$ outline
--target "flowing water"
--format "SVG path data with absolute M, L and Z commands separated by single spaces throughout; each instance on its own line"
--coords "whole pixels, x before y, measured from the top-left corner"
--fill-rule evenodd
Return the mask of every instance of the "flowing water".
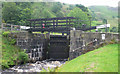
M 56 69 L 54 68 L 59 67 L 64 64 L 65 64 L 65 61 L 53 61 L 46 60 L 42 61 L 38 61 L 35 63 L 26 63 L 25 65 L 21 65 L 15 66 L 11 68 L 7 69 L 1 72 L 41 72 L 43 69 L 47 71 L 50 69 Z

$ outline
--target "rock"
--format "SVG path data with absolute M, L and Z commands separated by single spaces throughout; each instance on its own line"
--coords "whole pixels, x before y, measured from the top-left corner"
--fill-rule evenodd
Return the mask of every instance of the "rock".
M 29 70 L 24 70 L 24 72 L 29 72 Z
M 55 61 L 54 65 L 55 64 L 56 65 L 60 65 L 60 62 L 59 61 Z
M 30 66 L 35 66 L 35 64 L 30 64 Z
M 35 67 L 37 67 L 37 69 L 42 69 L 42 68 L 41 64 L 39 64 Z
M 46 66 L 50 68 L 52 68 L 57 67 L 55 65 L 47 64 Z
M 18 72 L 23 72 L 23 70 L 21 69 L 19 69 Z
M 42 70 L 40 69 L 36 69 L 35 72 L 40 72 Z
M 65 61 L 49 61 L 45 60 L 43 61 L 38 61 L 35 63 L 28 63 L 24 65 L 16 66 L 15 66 L 11 68 L 10 69 L 12 70 L 7 69 L 6 72 L 10 72 L 8 71 L 13 72 L 41 72 L 43 67 L 45 70 L 48 70 L 48 68 L 53 68 L 53 69 L 58 66 L 58 67 L 65 63 Z
M 52 61 L 51 64 L 54 64 L 54 61 Z
M 38 61 L 34 64 L 42 64 L 40 63 L 42 62 Z

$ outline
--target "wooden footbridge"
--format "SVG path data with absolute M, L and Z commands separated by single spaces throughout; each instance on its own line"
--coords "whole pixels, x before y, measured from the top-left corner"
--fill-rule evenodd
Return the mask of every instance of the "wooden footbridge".
M 69 34 L 71 29 L 72 31 L 73 29 L 85 31 L 99 28 L 105 28 L 106 25 L 103 25 L 99 27 L 100 26 L 96 27 L 98 26 L 94 26 L 90 27 L 92 26 L 87 27 L 85 26 L 89 26 L 84 24 L 78 27 L 75 27 L 76 22 L 77 23 L 80 23 L 84 21 L 91 21 L 89 20 L 80 20 L 79 18 L 71 17 L 58 17 L 54 18 L 47 18 L 33 19 L 26 20 L 29 21 L 29 25 L 23 26 L 18 25 L 6 24 L 4 23 L 1 25 L 2 29 L 6 28 L 2 26 L 5 24 L 7 26 L 9 26 L 9 30 L 13 31 L 11 30 L 15 29 L 13 28 L 16 27 L 18 28 L 16 29 L 21 31 L 21 29 L 24 29 L 30 32 L 46 32 L 44 31 L 51 32 L 65 33 Z
M 66 33 L 68 34 L 69 32 L 72 28 L 75 21 L 73 20 L 77 18 L 74 17 L 61 17 L 57 18 L 48 18 L 34 19 L 27 20 L 30 21 L 30 26 L 29 24 L 30 28 L 29 30 L 28 28 L 28 31 L 35 32 L 46 32 L 44 31 L 51 32 Z
M 77 23 L 82 23 L 80 22 L 86 21 L 87 22 L 91 20 L 79 20 L 79 18 L 71 17 L 57 17 L 55 18 L 45 18 L 35 19 L 31 19 L 27 20 L 30 22 L 29 25 L 30 28 L 26 30 L 28 31 L 33 32 L 46 32 L 44 31 L 51 32 L 65 33 L 69 34 L 71 32 L 69 31 L 75 29 L 85 31 L 95 29 L 97 29 L 97 26 L 94 26 L 90 27 L 92 26 L 86 27 L 88 25 L 83 24 L 83 25 L 79 27 L 77 27 L 73 26 Z

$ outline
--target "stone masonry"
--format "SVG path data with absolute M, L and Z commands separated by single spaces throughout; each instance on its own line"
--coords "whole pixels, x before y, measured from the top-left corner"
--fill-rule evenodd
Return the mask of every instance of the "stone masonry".
M 71 30 L 70 33 L 70 45 L 69 58 L 71 59 L 75 58 L 80 55 L 92 50 L 96 48 L 95 47 L 103 43 L 111 41 L 112 39 L 116 39 L 114 40 L 118 41 L 118 34 L 106 33 L 92 32 L 85 32 L 78 30 Z
M 20 47 L 21 49 L 26 50 L 26 53 L 28 53 L 30 59 L 35 61 L 36 60 L 41 60 L 46 59 L 46 52 L 48 43 L 46 42 L 48 41 L 50 36 L 48 35 L 50 34 L 42 34 L 34 33 L 24 32 L 21 32 L 17 33 L 11 33 L 10 35 L 14 38 L 16 39 L 16 45 Z
M 71 30 L 70 32 L 70 36 L 67 37 L 70 37 L 70 41 L 68 41 L 68 43 L 70 42 L 70 46 L 68 45 L 69 48 L 67 50 L 70 60 L 79 56 L 82 54 L 83 54 L 94 49 L 99 46 L 99 45 L 104 43 L 107 42 L 111 41 L 113 39 L 117 41 L 119 41 L 118 36 L 118 34 L 107 33 L 91 32 L 85 32 L 78 30 Z M 50 35 L 49 33 L 47 34 L 32 33 L 26 32 L 20 32 L 18 33 L 11 33 L 10 36 L 16 39 L 16 45 L 20 47 L 21 49 L 26 50 L 26 51 L 28 54 L 30 59 L 35 61 L 38 60 L 43 60 L 48 58 L 49 57 L 48 52 L 49 51 L 53 51 L 55 52 L 50 55 L 56 54 L 56 56 L 58 56 L 56 48 L 55 49 L 56 50 L 52 50 L 54 49 L 52 48 L 49 48 L 53 45 L 49 46 L 50 42 Z M 59 51 L 65 50 L 66 52 L 66 49 L 62 49 L 64 48 L 58 50 L 61 50 Z M 62 39 L 58 39 L 57 41 L 61 40 Z M 59 44 L 58 41 L 56 45 Z M 60 47 L 66 46 L 64 45 Z M 57 47 L 58 46 L 54 46 L 53 47 Z M 64 51 L 63 53 L 65 53 Z

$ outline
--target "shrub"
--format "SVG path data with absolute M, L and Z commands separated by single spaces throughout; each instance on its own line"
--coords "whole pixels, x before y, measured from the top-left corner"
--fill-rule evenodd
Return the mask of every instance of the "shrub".
M 18 60 L 19 62 L 23 62 L 25 65 L 26 61 L 27 63 L 29 59 L 27 54 L 24 52 L 20 52 L 18 55 Z
M 7 62 L 7 60 L 2 60 L 1 66 L 2 64 L 2 69 L 10 68 L 9 67 L 9 66 Z
M 6 69 L 9 68 L 8 64 L 7 63 L 3 65 L 2 64 L 2 69 Z
M 15 39 L 8 39 L 10 40 L 10 44 L 13 45 L 15 45 L 16 41 Z
M 1 34 L 5 37 L 8 37 L 8 34 L 11 32 L 7 31 L 5 32 L 4 32 Z
M 9 66 L 14 66 L 15 64 L 13 60 L 9 60 L 8 63 Z
M 5 37 L 7 39 L 6 43 L 7 45 L 7 43 L 11 45 L 15 45 L 16 41 L 16 40 L 9 36 L 8 36 L 10 32 L 8 31 L 2 33 L 3 37 Z

